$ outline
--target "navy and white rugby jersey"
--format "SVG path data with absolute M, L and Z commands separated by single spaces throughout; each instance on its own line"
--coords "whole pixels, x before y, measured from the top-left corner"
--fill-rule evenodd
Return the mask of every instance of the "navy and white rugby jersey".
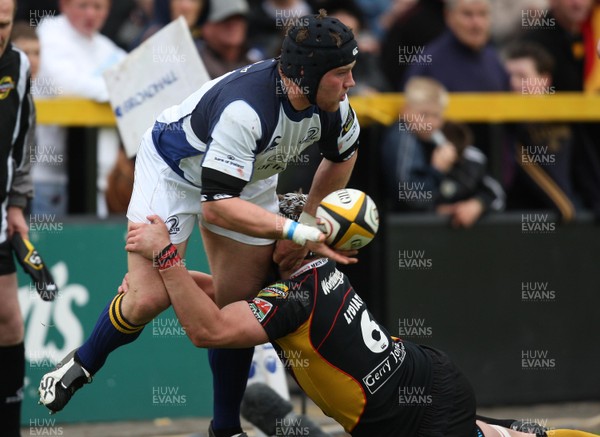
M 313 143 L 318 142 L 321 153 L 327 159 L 338 162 L 348 159 L 356 149 L 360 130 L 356 116 L 347 99 L 343 99 L 337 112 L 324 112 L 314 105 L 303 111 L 296 111 L 291 105 L 281 86 L 277 60 L 272 59 L 253 64 L 229 73 L 207 83 L 180 104 L 164 111 L 157 119 L 152 132 L 153 141 L 158 152 L 171 168 L 190 183 L 203 188 L 203 193 L 209 187 L 203 185 L 203 170 L 212 169 L 206 173 L 227 175 L 226 179 L 237 195 L 246 183 L 265 179 L 285 170 L 287 164 Z

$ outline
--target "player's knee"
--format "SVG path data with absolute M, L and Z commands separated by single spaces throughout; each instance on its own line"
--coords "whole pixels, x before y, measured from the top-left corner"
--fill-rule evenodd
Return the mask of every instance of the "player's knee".
M 24 335 L 24 329 L 23 320 L 20 313 L 16 314 L 3 316 L 5 317 L 0 317 L 0 346 L 5 346 L 17 344 L 23 341 Z

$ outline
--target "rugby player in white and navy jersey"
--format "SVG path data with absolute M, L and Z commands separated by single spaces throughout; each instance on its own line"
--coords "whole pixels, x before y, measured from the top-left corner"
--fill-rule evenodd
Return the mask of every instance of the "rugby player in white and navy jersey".
M 328 248 L 314 218 L 318 204 L 325 195 L 347 184 L 357 156 L 359 125 L 345 93 L 355 84 L 351 73 L 359 50 L 351 29 L 322 11 L 319 15 L 300 17 L 285 37 L 280 58 L 263 61 L 232 72 L 209 82 L 179 105 L 165 110 L 143 137 L 136 161 L 134 188 L 127 215 L 130 223 L 146 222 L 149 215 L 157 214 L 169 227 L 172 242 L 182 254 L 195 223 L 199 220 L 204 246 L 214 279 L 216 302 L 220 306 L 250 297 L 267 282 L 275 239 L 293 240 L 280 262 L 289 269 L 300 264 L 308 250 L 344 264 L 356 262 L 355 258 Z M 137 292 L 114 298 L 102 313 L 92 334 L 83 346 L 68 356 L 58 369 L 45 375 L 40 384 L 41 402 L 54 412 L 62 409 L 76 390 L 99 370 L 112 350 L 136 339 L 144 325 L 170 305 L 166 290 L 151 262 L 135 253 L 128 253 L 129 283 Z M 214 414 L 211 432 L 217 437 L 241 434 L 239 409 L 252 357 L 252 349 L 237 351 L 222 350 L 209 352 L 215 387 Z M 279 216 L 276 196 L 277 174 L 285 170 L 287 163 L 316 142 L 323 157 L 315 176 L 300 223 Z

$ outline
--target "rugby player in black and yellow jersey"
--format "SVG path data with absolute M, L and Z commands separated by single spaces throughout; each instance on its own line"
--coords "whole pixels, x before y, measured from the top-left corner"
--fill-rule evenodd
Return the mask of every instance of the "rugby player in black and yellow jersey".
M 302 389 L 327 415 L 335 419 L 353 436 L 494 437 L 547 435 L 541 426 L 510 421 L 499 421 L 489 424 L 477 419 L 475 412 L 475 398 L 469 383 L 443 352 L 396 338 L 374 320 L 365 303 L 352 287 L 347 276 L 337 269 L 335 263 L 325 258 L 307 258 L 301 268 L 292 273 L 281 272 L 282 279 L 260 290 L 253 300 L 236 302 L 219 309 L 211 299 L 213 287 L 210 275 L 188 271 L 170 242 L 167 227 L 158 216 L 150 216 L 150 224 L 133 225 L 128 233 L 126 249 L 155 260 L 178 318 L 192 342 L 199 347 L 249 347 L 270 341 L 282 357 L 302 357 L 285 361 L 289 370 Z M 282 212 L 292 219 L 289 208 L 302 210 L 302 195 L 285 195 L 280 204 Z M 592 434 L 567 430 L 552 430 L 552 437 L 584 437 Z M 512 425 L 521 431 L 509 429 Z

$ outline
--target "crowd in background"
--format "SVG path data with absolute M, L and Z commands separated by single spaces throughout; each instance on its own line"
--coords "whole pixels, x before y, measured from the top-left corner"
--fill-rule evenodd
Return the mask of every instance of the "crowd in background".
M 406 92 L 405 106 L 398 109 L 398 122 L 391 126 L 382 126 L 381 144 L 370 144 L 363 139 L 364 153 L 376 154 L 382 169 L 380 181 L 387 211 L 429 211 L 450 216 L 452 225 L 469 227 L 488 211 L 532 209 L 554 209 L 565 223 L 573 219 L 580 210 L 590 210 L 600 217 L 600 149 L 597 123 L 566 123 L 466 124 L 445 120 L 444 111 L 453 92 L 511 92 L 523 94 L 550 95 L 564 91 L 596 92 L 600 86 L 600 65 L 595 50 L 600 34 L 600 3 L 590 0 L 118 0 L 19 0 L 13 41 L 35 59 L 32 63 L 33 96 L 74 95 L 99 101 L 109 100 L 100 74 L 172 20 L 183 15 L 189 27 L 199 54 L 212 78 L 249 63 L 277 56 L 287 25 L 303 15 L 325 9 L 353 29 L 359 42 L 359 59 L 353 71 L 356 84 L 349 95 L 365 95 L 381 92 Z M 63 128 L 40 125 L 38 133 L 54 146 L 45 152 L 62 155 L 61 162 L 37 162 L 32 171 L 36 190 L 33 213 L 71 214 L 69 195 L 69 133 Z M 118 135 L 115 129 L 98 130 L 97 210 L 100 217 L 121 210 L 126 202 L 111 202 L 116 190 L 124 190 L 121 185 L 110 186 L 114 179 L 131 181 L 131 167 L 120 151 Z M 308 188 L 299 175 L 307 172 L 286 172 L 281 184 L 287 189 Z

